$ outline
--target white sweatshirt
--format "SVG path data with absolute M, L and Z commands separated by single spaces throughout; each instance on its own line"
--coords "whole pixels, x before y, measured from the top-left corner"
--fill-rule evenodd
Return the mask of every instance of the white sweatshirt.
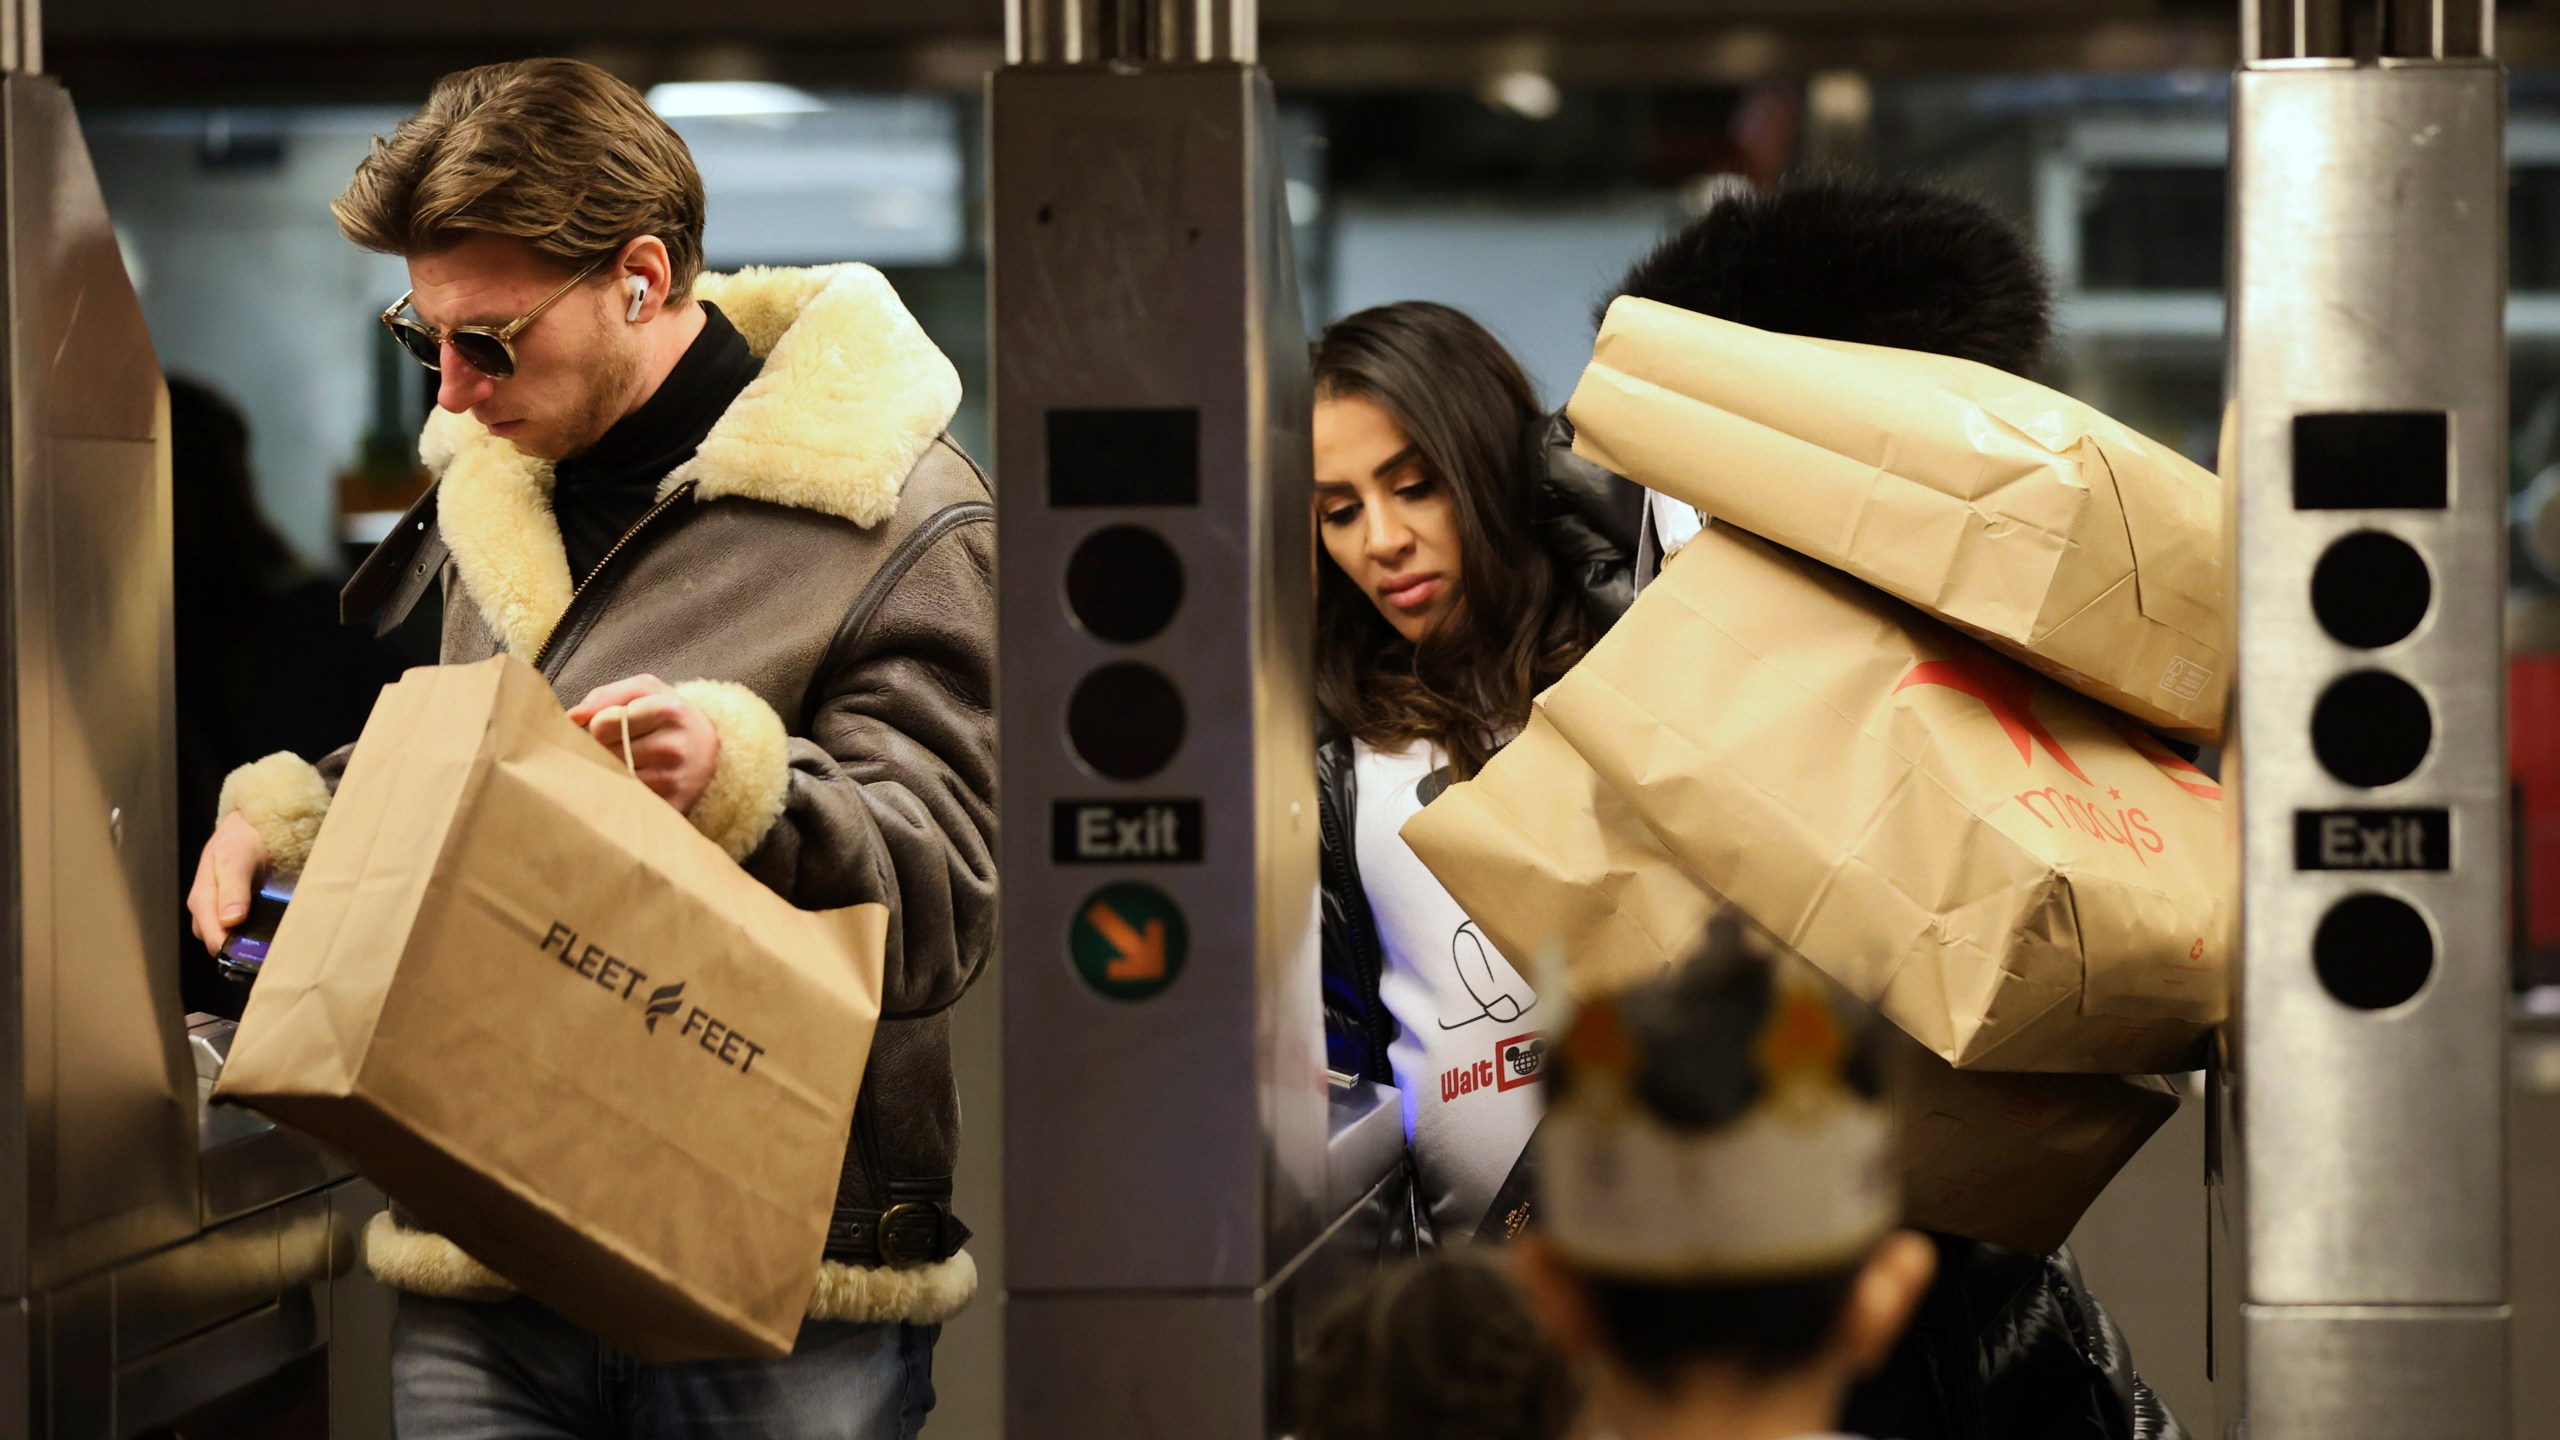
M 1542 1113 L 1543 1044 L 1536 996 L 1511 964 L 1490 945 L 1397 833 L 1421 807 L 1419 791 L 1441 762 L 1426 746 L 1388 754 L 1354 743 L 1355 848 L 1363 890 L 1376 921 L 1383 952 L 1382 1000 L 1399 1025 L 1387 1057 L 1403 1102 L 1405 1127 L 1435 1231 L 1446 1242 L 1473 1237 L 1497 1189 L 1511 1173 Z

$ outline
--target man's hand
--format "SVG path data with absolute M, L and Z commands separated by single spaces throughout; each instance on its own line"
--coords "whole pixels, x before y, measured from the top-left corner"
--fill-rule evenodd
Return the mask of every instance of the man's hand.
M 639 779 L 683 814 L 688 816 L 712 781 L 718 756 L 719 736 L 708 717 L 667 684 L 653 675 L 641 675 L 595 689 L 567 713 L 618 759 L 624 755 L 624 721 L 628 722 L 629 760 Z
M 192 931 L 210 953 L 218 953 L 228 936 L 229 930 L 246 916 L 261 874 L 267 869 L 270 858 L 267 846 L 255 827 L 237 810 L 223 817 L 204 849 L 187 899 Z

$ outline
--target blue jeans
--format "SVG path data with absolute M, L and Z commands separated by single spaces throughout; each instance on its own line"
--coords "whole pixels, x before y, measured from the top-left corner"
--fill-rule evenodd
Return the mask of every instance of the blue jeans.
M 401 1295 L 394 1327 L 392 1370 L 396 1434 L 403 1440 L 657 1440 L 699 1436 L 751 1436 L 766 1440 L 913 1440 L 935 1402 L 930 1361 L 939 1326 L 805 1322 L 792 1355 L 774 1362 L 732 1361 L 643 1364 L 605 1345 L 588 1332 L 527 1298 L 487 1304 Z

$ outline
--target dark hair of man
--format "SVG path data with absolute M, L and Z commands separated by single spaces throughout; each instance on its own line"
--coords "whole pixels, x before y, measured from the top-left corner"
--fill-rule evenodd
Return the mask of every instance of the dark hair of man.
M 1613 1357 L 1638 1381 L 1663 1394 L 1675 1390 L 1686 1368 L 1703 1360 L 1736 1365 L 1757 1378 L 1781 1375 L 1811 1363 L 1830 1339 L 1863 1269 L 1863 1261 L 1828 1273 L 1757 1283 L 1699 1284 L 1654 1284 L 1583 1275 L 1586 1295 Z
M 1447 488 L 1456 516 L 1461 555 L 1458 611 L 1418 646 L 1404 640 L 1338 566 L 1320 562 L 1316 650 L 1316 699 L 1326 715 L 1356 738 L 1385 749 L 1425 740 L 1443 749 L 1458 779 L 1472 776 L 1489 759 L 1503 732 L 1526 723 L 1531 697 L 1577 661 L 1593 639 L 1585 605 L 1562 565 L 1538 543 L 1531 524 L 1531 452 L 1542 417 L 1533 387 L 1510 354 L 1474 320 L 1446 305 L 1408 301 L 1364 310 L 1329 326 L 1313 347 L 1314 383 L 1318 399 L 1360 396 L 1378 405 L 1413 443 L 1425 473 Z
M 1320 1321 L 1299 1370 L 1295 1434 L 1302 1440 L 1563 1440 L 1580 1402 L 1567 1360 L 1551 1343 L 1513 1285 L 1492 1263 L 1464 1251 L 1445 1251 L 1387 1269 Z
M 2045 268 L 2023 235 L 1984 203 L 1927 185 L 1823 176 L 1728 196 L 1669 237 L 1628 271 L 1616 292 L 1779 333 L 1923 351 L 1976 361 L 2021 374 L 2038 363 L 2050 339 L 2052 296 Z

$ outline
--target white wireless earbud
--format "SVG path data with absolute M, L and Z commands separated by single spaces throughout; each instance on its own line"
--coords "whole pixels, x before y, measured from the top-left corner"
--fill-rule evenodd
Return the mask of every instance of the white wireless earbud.
M 631 300 L 626 316 L 626 321 L 634 323 L 638 322 L 648 294 L 648 280 L 643 276 L 634 275 L 628 278 L 626 284 L 631 294 Z

